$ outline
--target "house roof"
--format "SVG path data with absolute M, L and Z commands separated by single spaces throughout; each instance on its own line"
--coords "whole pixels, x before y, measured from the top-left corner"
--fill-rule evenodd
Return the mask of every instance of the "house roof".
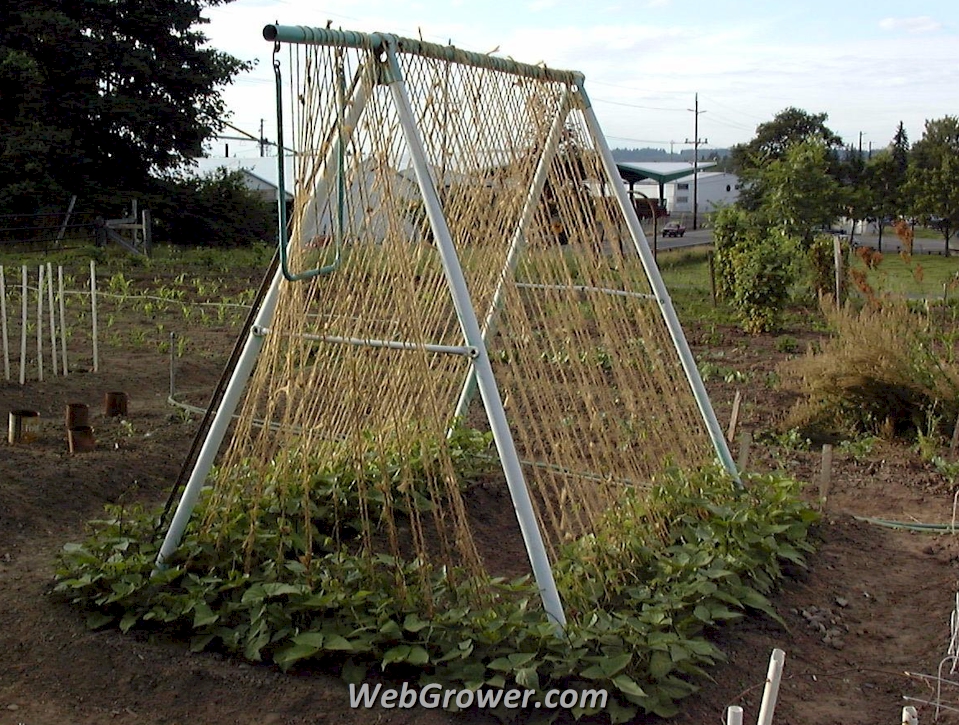
M 693 175 L 695 166 L 689 162 L 619 162 L 617 165 L 621 178 L 628 183 L 634 183 L 648 179 L 658 183 L 665 183 Z M 697 168 L 701 170 L 715 166 L 716 162 L 699 162 Z

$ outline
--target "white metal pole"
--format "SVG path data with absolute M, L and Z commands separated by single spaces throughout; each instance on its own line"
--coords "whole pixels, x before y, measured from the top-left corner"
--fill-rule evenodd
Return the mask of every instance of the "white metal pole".
M 630 203 L 614 160 L 581 81 L 579 89 L 585 105 L 583 111 L 587 126 L 600 155 L 608 180 L 621 209 L 668 330 L 719 460 L 734 479 L 740 483 L 740 478 L 733 458 L 713 409 L 697 366 L 660 273 L 634 209 Z
M 472 361 L 476 371 L 477 382 L 504 471 L 518 521 L 545 611 L 559 629 L 565 628 L 566 619 L 511 433 L 477 317 L 470 298 L 469 292 L 430 172 L 424 147 L 415 125 L 414 116 L 396 55 L 396 40 L 390 36 L 387 40 L 387 53 L 390 70 L 388 82 L 411 158 L 415 174 L 442 261 L 461 328 L 468 344 L 477 348 L 478 354 Z
M 23 264 L 22 270 L 21 311 L 21 334 L 20 357 L 20 367 L 19 384 L 25 385 L 27 357 L 27 330 L 28 308 L 28 275 L 27 266 Z
M 54 294 L 53 283 L 52 264 L 48 262 L 46 266 L 46 273 L 50 331 L 51 353 L 53 376 L 59 375 L 58 356 L 56 326 L 56 316 L 54 302 Z
M 743 725 L 743 707 L 732 705 L 727 708 L 726 719 L 726 725 Z
M 525 247 L 527 228 L 532 219 L 543 191 L 550 167 L 556 153 L 569 111 L 569 91 L 567 88 L 549 132 L 523 207 L 517 227 L 513 235 L 503 268 L 497 281 L 497 285 L 483 323 L 482 329 L 484 342 L 492 337 L 496 316 L 501 304 L 507 282 L 514 272 L 521 252 Z M 465 417 L 476 387 L 476 368 L 471 365 L 455 408 L 454 418 L 461 419 Z
M 901 725 L 918 725 L 919 721 L 916 707 L 912 706 L 903 706 Z
M 58 292 L 60 325 L 60 335 L 62 358 L 62 371 L 64 376 L 68 375 L 67 347 L 67 334 L 65 312 L 64 285 L 63 267 L 59 264 L 58 269 Z
M 209 471 L 212 466 L 264 342 L 263 329 L 270 326 L 278 298 L 283 271 L 278 268 L 258 313 L 203 443 L 156 560 L 156 568 L 162 568 L 178 547 Z
M 3 358 L 4 368 L 4 380 L 10 381 L 10 371 L 9 348 L 7 321 L 5 276 L 4 267 L 0 264 L 0 333 L 2 333 Z
M 99 367 L 98 344 L 97 294 L 97 290 L 95 260 L 90 260 L 90 267 L 91 310 L 92 318 L 92 339 L 93 361 L 93 371 L 98 372 Z
M 782 649 L 776 648 L 771 655 L 758 718 L 757 725 L 771 725 L 776 705 L 784 663 L 785 653 Z
M 42 383 L 44 370 L 43 365 L 43 355 L 42 348 L 43 332 L 42 328 L 43 320 L 43 301 L 44 279 L 44 264 L 39 265 L 37 295 L 37 361 L 38 379 Z

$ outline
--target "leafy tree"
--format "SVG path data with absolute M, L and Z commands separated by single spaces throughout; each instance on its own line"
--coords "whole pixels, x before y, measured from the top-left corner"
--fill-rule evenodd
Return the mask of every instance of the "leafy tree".
M 762 192 L 760 209 L 785 236 L 801 238 L 807 245 L 812 241 L 817 228 L 830 225 L 842 210 L 844 198 L 840 184 L 830 172 L 831 156 L 827 144 L 820 139 L 812 139 L 790 145 L 782 157 L 766 165 L 757 175 L 756 185 Z
M 157 181 L 154 190 L 143 200 L 152 208 L 155 221 L 154 239 L 159 242 L 195 246 L 239 246 L 260 243 L 275 244 L 277 225 L 276 204 L 267 200 L 246 186 L 241 172 L 220 169 L 203 177 L 169 178 Z
M 827 113 L 811 114 L 801 109 L 790 107 L 780 112 L 771 121 L 758 125 L 755 136 L 750 142 L 734 146 L 731 150 L 732 165 L 744 182 L 739 203 L 748 209 L 756 210 L 762 202 L 763 188 L 753 183 L 760 171 L 770 164 L 783 159 L 788 149 L 795 144 L 810 141 L 820 141 L 829 152 L 830 163 L 829 170 L 835 177 L 839 175 L 838 151 L 842 145 L 842 139 L 826 126 Z
M 840 169 L 840 178 L 842 198 L 841 203 L 844 215 L 851 220 L 850 243 L 854 238 L 856 223 L 869 215 L 871 205 L 871 201 L 868 189 L 866 185 L 866 164 L 860 150 L 850 145 L 846 150 L 845 156 Z
M 944 238 L 944 254 L 949 255 L 949 238 L 959 227 L 959 118 L 946 116 L 941 119 L 926 121 L 923 137 L 914 146 L 911 152 L 907 178 L 907 188 L 910 195 L 912 208 L 922 223 L 940 229 Z
M 0 205 L 24 212 L 72 193 L 85 197 L 109 197 L 112 192 L 137 193 L 149 188 L 151 174 L 174 168 L 187 159 L 202 155 L 202 143 L 220 128 L 225 109 L 220 91 L 238 72 L 248 69 L 249 64 L 205 46 L 206 37 L 195 28 L 206 22 L 201 13 L 205 8 L 224 4 L 232 0 L 23 0 L 5 4 L 0 14 Z

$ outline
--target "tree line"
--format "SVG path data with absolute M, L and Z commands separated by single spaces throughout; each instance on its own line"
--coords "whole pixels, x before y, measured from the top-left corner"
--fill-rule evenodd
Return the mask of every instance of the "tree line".
M 885 225 L 902 218 L 934 228 L 943 235 L 945 255 L 949 254 L 948 240 L 959 227 L 959 175 L 955 172 L 959 150 L 959 119 L 950 116 L 926 122 L 922 138 L 911 145 L 901 122 L 887 147 L 868 157 L 857 147 L 848 147 L 826 124 L 827 116 L 790 107 L 757 128 L 754 139 L 732 148 L 732 161 L 743 185 L 737 203 L 719 210 L 714 220 L 715 255 L 718 291 L 736 310 L 746 331 L 759 332 L 777 328 L 780 314 L 791 297 L 798 295 L 814 299 L 817 294 L 835 292 L 833 256 L 835 240 L 829 231 L 838 218 L 850 219 L 854 230 L 857 221 L 874 220 L 881 231 Z M 845 255 L 849 250 L 850 239 L 844 242 Z
M 902 217 L 936 229 L 943 235 L 945 254 L 949 255 L 948 240 L 959 228 L 959 121 L 953 115 L 926 121 L 922 138 L 911 145 L 901 121 L 887 147 L 866 156 L 860 147 L 848 145 L 826 125 L 826 113 L 812 114 L 790 107 L 757 127 L 755 138 L 732 149 L 732 166 L 744 184 L 738 206 L 761 221 L 810 242 L 816 231 L 830 226 L 839 218 L 876 221 L 881 234 L 883 224 Z

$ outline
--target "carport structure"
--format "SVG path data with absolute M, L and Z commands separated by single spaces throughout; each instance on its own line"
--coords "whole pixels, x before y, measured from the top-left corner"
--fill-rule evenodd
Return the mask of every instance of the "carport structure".
M 693 175 L 696 171 L 716 166 L 715 162 L 700 162 L 695 165 L 688 162 L 618 162 L 616 166 L 621 177 L 629 186 L 629 193 L 631 200 L 636 197 L 635 184 L 645 180 L 655 181 L 659 187 L 659 202 L 663 204 L 665 184 L 674 181 Z

